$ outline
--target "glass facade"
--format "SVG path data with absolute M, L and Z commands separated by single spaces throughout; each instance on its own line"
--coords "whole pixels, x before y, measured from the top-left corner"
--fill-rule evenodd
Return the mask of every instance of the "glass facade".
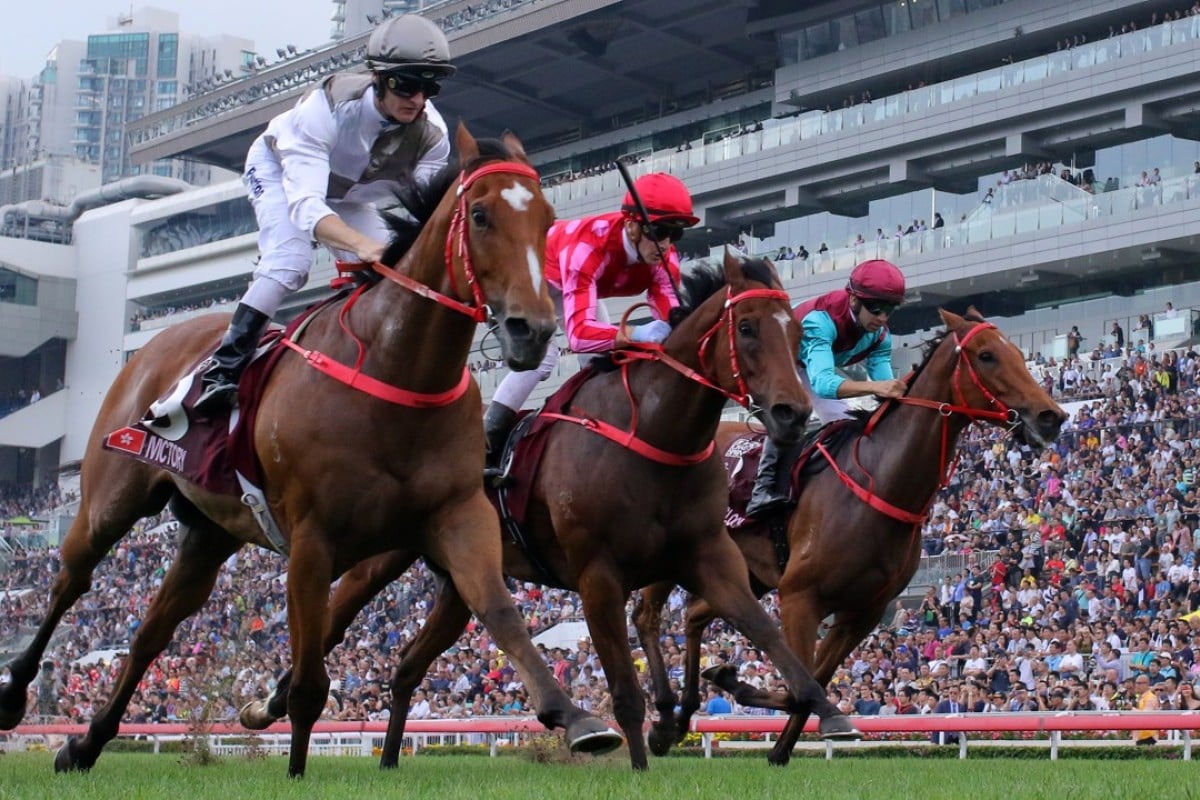
M 252 207 L 247 198 L 236 198 L 199 209 L 174 215 L 146 229 L 139 231 L 141 235 L 140 257 L 145 258 L 160 255 L 231 238 L 257 231 L 257 225 Z
M 38 283 L 36 279 L 21 274 L 0 264 L 0 302 L 29 306 L 37 306 L 37 297 Z
M 158 35 L 158 48 L 156 70 L 156 77 L 161 78 L 175 77 L 177 73 L 178 49 L 178 34 L 172 33 Z
M 96 63 L 98 71 L 104 74 L 146 76 L 148 71 L 150 33 L 128 33 L 94 35 L 88 37 L 87 59 Z
M 864 45 L 886 37 L 900 34 L 1002 4 L 1005 0 L 893 0 L 872 7 L 779 33 L 782 65 L 787 65 Z

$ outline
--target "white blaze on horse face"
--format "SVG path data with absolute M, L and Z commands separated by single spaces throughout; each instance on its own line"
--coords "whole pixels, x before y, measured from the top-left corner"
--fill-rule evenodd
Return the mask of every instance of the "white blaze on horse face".
M 529 245 L 527 248 L 527 262 L 534 290 L 540 294 L 541 290 L 542 276 L 542 264 L 534 247 Z
M 522 212 L 526 210 L 534 196 L 530 190 L 515 181 L 511 187 L 500 191 L 500 195 L 515 211 Z
M 781 311 L 772 316 L 781 324 L 786 339 L 788 326 L 792 318 L 792 314 Z

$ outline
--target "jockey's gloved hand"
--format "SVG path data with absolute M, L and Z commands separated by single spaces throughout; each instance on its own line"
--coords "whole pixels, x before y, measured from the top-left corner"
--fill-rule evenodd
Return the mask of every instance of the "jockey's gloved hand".
M 655 320 L 648 323 L 643 324 L 633 328 L 630 334 L 630 340 L 634 342 L 643 343 L 660 343 L 665 340 L 671 331 L 671 327 L 667 322 L 660 320 Z

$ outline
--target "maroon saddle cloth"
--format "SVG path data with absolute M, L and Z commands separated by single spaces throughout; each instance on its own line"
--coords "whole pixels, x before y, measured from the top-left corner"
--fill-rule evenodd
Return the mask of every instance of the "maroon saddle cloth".
M 309 318 L 335 298 L 312 307 L 282 330 L 269 330 L 262 338 L 259 349 L 239 380 L 237 408 L 210 418 L 196 413 L 193 407 L 202 390 L 201 375 L 212 349 L 163 396 L 158 399 L 138 422 L 109 433 L 102 444 L 105 448 L 174 473 L 210 492 L 238 497 L 244 493 L 239 476 L 257 488 L 263 485 L 262 466 L 254 450 L 253 435 L 263 389 L 273 369 L 287 349 L 281 345 L 282 338 L 289 336 Z

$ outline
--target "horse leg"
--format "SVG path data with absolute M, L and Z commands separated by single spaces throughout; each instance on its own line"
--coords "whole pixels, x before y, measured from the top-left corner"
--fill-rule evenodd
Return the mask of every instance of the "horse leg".
M 31 643 L 9 666 L 11 681 L 0 688 L 0 730 L 11 730 L 23 719 L 26 710 L 27 688 L 38 675 L 40 661 L 58 624 L 64 615 L 91 586 L 92 573 L 101 560 L 141 517 L 157 513 L 165 506 L 171 490 L 168 484 L 163 484 L 161 491 L 154 492 L 147 486 L 140 501 L 127 508 L 111 506 L 95 510 L 90 500 L 94 492 L 85 491 L 78 514 L 61 546 L 59 571 L 51 587 L 48 609 Z M 123 493 L 128 497 L 135 489 L 123 487 Z
M 496 512 L 480 489 L 465 503 L 447 509 L 431 528 L 439 534 L 429 543 L 432 560 L 448 569 L 462 599 L 479 618 L 493 638 L 517 666 L 538 714 L 539 721 L 548 728 L 565 728 L 567 741 L 572 752 L 605 753 L 621 745 L 621 736 L 596 717 L 575 706 L 533 646 L 523 620 L 502 577 L 501 533 Z
M 729 621 L 757 647 L 768 654 L 775 667 L 781 672 L 790 692 L 786 698 L 764 691 L 739 689 L 732 667 L 710 671 L 727 685 L 733 685 L 738 703 L 790 711 L 794 713 L 815 711 L 821 719 L 821 734 L 828 738 L 856 738 L 860 735 L 849 720 L 828 699 L 822 686 L 818 684 L 798 657 L 786 646 L 783 636 L 757 601 L 749 587 L 748 571 L 738 549 L 728 535 L 716 536 L 689 563 L 704 566 L 694 571 L 691 581 L 696 593 L 707 601 L 715 613 Z
M 180 550 L 167 573 L 131 643 L 130 652 L 123 664 L 112 695 L 91 721 L 86 734 L 81 738 L 71 737 L 55 755 L 55 771 L 89 770 L 96 762 L 103 748 L 118 732 L 119 724 L 138 685 L 150 665 L 169 643 L 179 623 L 200 609 L 211 593 L 220 567 L 243 543 L 210 523 L 198 521 L 194 523 L 181 523 Z
M 288 772 L 289 777 L 303 777 L 306 767 L 307 753 L 313 727 L 322 712 L 328 693 L 330 681 L 324 664 L 324 641 L 329 619 L 329 591 L 333 576 L 332 545 L 323 533 L 308 526 L 301 526 L 293 532 L 288 568 L 288 621 L 291 643 L 292 675 L 287 696 L 287 711 L 292 723 L 292 733 Z
M 645 588 L 637 594 L 633 616 L 633 620 L 646 656 L 648 673 L 652 681 L 654 701 L 659 717 L 652 725 L 648 737 L 649 750 L 656 756 L 665 756 L 674 741 L 675 722 L 674 709 L 678 699 L 670 687 L 660 641 L 662 609 L 673 587 L 671 583 L 659 583 Z
M 416 554 L 406 551 L 391 551 L 361 562 L 341 576 L 331 602 L 329 627 L 325 640 L 325 654 L 329 654 L 343 641 L 345 631 L 368 602 L 392 581 L 401 576 L 416 559 Z M 266 699 L 247 702 L 240 711 L 239 720 L 243 726 L 251 730 L 262 730 L 287 715 L 287 698 L 293 673 L 289 667 L 278 680 L 275 688 Z
M 453 582 L 438 575 L 439 590 L 436 601 L 425 624 L 405 648 L 391 683 L 392 710 L 380 762 L 380 768 L 393 768 L 397 766 L 409 707 L 413 693 L 427 674 L 430 666 L 438 656 L 452 646 L 465 629 L 470 619 L 470 612 Z
M 816 665 L 813 671 L 814 678 L 823 686 L 827 685 L 844 659 L 863 639 L 878 619 L 882 617 L 884 608 L 879 608 L 877 614 L 868 613 L 851 616 L 837 615 L 834 626 L 818 644 L 816 654 Z M 794 714 L 789 719 L 769 757 L 769 763 L 780 766 L 786 765 L 807 720 L 807 715 Z M 812 628 L 815 632 L 815 623 Z
M 792 648 L 808 665 L 814 662 L 817 644 L 817 630 L 821 619 L 814 591 L 803 588 L 791 588 L 802 584 L 798 579 L 788 578 L 779 586 L 780 614 L 785 637 Z M 807 721 L 808 713 L 797 713 L 792 715 L 768 756 L 769 765 L 786 766 Z M 820 681 L 824 687 L 832 677 L 832 670 Z
M 711 608 L 701 598 L 692 598 L 687 607 L 685 628 L 686 640 L 686 654 L 684 691 L 675 734 L 675 742 L 681 742 L 687 734 L 691 717 L 699 710 L 701 703 L 699 688 L 701 639 L 704 631 L 714 618 Z
M 580 577 L 578 589 L 582 607 L 596 652 L 603 666 L 612 698 L 613 714 L 625 735 L 633 769 L 644 770 L 649 767 L 643 731 L 645 716 L 645 700 L 629 648 L 625 616 L 626 594 L 606 562 L 592 564 Z

